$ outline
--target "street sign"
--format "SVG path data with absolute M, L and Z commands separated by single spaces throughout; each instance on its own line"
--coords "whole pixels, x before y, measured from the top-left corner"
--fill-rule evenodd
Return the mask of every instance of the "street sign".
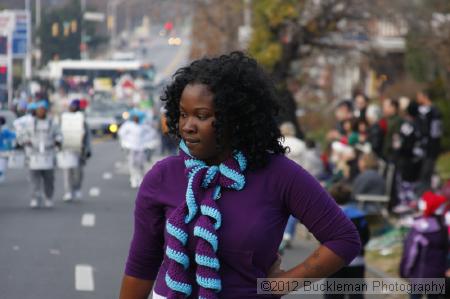
M 4 11 L 0 11 L 0 32 L 1 34 L 5 34 L 9 32 L 12 30 L 13 24 L 13 17 L 10 12 Z
M 0 89 L 0 107 L 5 107 L 12 103 L 13 87 L 13 59 L 22 59 L 24 67 L 24 78 L 30 78 L 31 74 L 31 63 L 30 42 L 31 38 L 30 25 L 30 15 L 28 11 L 22 10 L 4 10 L 0 12 L 0 65 L 5 66 L 5 71 L 3 75 L 5 78 L 6 82 Z
M 27 55 L 28 47 L 29 22 L 28 17 L 29 19 L 29 14 L 25 11 L 15 11 L 15 24 L 13 34 L 13 43 L 12 47 L 13 53 L 14 58 L 23 58 Z
M 105 15 L 104 13 L 94 12 L 85 12 L 83 16 L 84 20 L 88 21 L 97 22 L 101 22 L 105 21 Z

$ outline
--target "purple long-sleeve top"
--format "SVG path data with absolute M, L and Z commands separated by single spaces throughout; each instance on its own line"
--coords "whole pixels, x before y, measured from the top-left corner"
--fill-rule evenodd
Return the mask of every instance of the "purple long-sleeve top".
M 217 253 L 221 264 L 219 272 L 222 280 L 222 290 L 219 298 L 261 298 L 256 293 L 256 278 L 266 278 L 269 270 L 277 258 L 278 247 L 281 241 L 286 223 L 290 214 L 298 218 L 321 243 L 343 259 L 348 264 L 360 251 L 360 240 L 357 230 L 329 195 L 313 177 L 297 164 L 282 155 L 271 155 L 268 165 L 263 169 L 245 172 L 246 184 L 243 190 L 239 191 L 224 189 L 218 203 L 222 216 L 222 227 L 218 230 L 219 248 Z M 147 280 L 155 280 L 154 289 L 157 294 L 164 296 L 168 290 L 164 278 L 167 267 L 167 261 L 164 257 L 166 235 L 165 223 L 171 212 L 185 200 L 187 181 L 184 170 L 184 159 L 180 156 L 173 156 L 160 161 L 146 174 L 137 196 L 135 211 L 135 227 L 125 271 L 127 275 Z M 194 261 L 195 240 L 191 231 L 187 247 L 191 254 L 190 259 Z M 193 276 L 195 269 L 189 269 Z

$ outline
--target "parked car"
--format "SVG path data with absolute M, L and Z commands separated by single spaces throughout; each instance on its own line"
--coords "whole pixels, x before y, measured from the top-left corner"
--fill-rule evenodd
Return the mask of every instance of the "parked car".
M 95 136 L 112 135 L 115 139 L 119 126 L 125 121 L 123 113 L 130 109 L 126 104 L 109 101 L 98 100 L 92 102 L 86 110 L 86 121 L 90 127 L 91 133 Z

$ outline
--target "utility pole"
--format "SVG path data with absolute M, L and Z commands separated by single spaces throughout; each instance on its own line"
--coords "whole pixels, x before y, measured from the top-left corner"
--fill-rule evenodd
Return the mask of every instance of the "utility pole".
M 85 26 L 86 22 L 84 18 L 84 15 L 86 11 L 86 0 L 81 0 L 81 43 L 80 48 L 81 52 L 80 55 L 83 60 L 88 58 L 88 54 L 87 39 L 86 35 Z
M 117 26 L 117 9 L 118 5 L 122 3 L 125 0 L 115 0 L 111 1 L 108 1 L 107 7 L 108 15 L 107 20 L 108 24 L 108 28 L 110 31 L 110 53 L 111 57 L 114 52 L 116 44 Z
M 31 79 L 32 72 L 31 59 L 31 53 L 32 49 L 31 44 L 31 14 L 32 16 L 31 9 L 30 0 L 25 0 L 25 7 L 27 18 L 27 31 L 26 50 L 26 54 L 24 62 L 24 78 L 27 80 Z
M 125 8 L 126 17 L 125 22 L 125 30 L 126 34 L 130 34 L 131 27 L 130 10 L 130 2 L 127 2 Z
M 40 31 L 41 21 L 41 0 L 36 0 L 35 15 L 35 22 L 34 33 L 35 31 L 34 47 L 33 47 L 35 55 L 36 60 L 35 63 L 35 67 L 38 68 L 40 67 L 41 54 L 40 43 L 40 35 L 37 33 Z

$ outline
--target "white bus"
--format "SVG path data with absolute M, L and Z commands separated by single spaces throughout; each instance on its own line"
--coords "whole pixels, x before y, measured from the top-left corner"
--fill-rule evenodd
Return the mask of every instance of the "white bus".
M 129 74 L 134 77 L 141 76 L 148 80 L 153 80 L 155 73 L 154 67 L 150 64 L 141 63 L 140 61 L 132 60 L 127 61 L 115 60 L 63 60 L 59 61 L 51 61 L 48 65 L 47 75 L 50 79 L 55 80 L 67 77 L 86 77 L 90 79 L 101 78 L 109 78 L 114 80 L 125 74 Z

